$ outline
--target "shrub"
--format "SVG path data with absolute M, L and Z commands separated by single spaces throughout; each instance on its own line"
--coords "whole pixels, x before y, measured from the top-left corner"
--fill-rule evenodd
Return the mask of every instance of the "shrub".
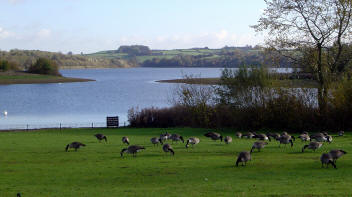
M 59 71 L 58 67 L 56 63 L 48 59 L 44 58 L 39 58 L 36 62 L 29 67 L 28 71 L 29 73 L 42 74 L 50 75 L 61 76 L 61 75 L 59 72 Z
M 0 60 L 0 71 L 10 71 L 10 70 L 14 71 L 18 71 L 19 69 L 18 65 L 16 63 L 7 61 L 8 60 Z

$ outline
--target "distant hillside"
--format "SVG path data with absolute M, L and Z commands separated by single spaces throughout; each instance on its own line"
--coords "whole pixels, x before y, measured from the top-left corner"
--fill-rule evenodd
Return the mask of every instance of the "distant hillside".
M 270 66 L 277 65 L 284 67 L 289 67 L 291 66 L 288 60 L 282 59 L 278 60 L 277 58 L 271 57 L 264 53 L 263 49 L 259 47 L 253 47 L 249 46 L 245 47 L 224 47 L 220 49 L 199 48 L 166 50 L 150 50 L 149 47 L 141 45 L 134 45 L 130 46 L 122 46 L 117 50 L 103 51 L 85 55 L 88 57 L 96 58 L 113 59 L 119 58 L 136 64 L 143 67 L 238 67 L 242 65 L 260 65 L 265 64 Z
M 60 69 L 65 69 L 88 68 L 117 68 L 134 67 L 138 65 L 133 62 L 126 59 L 118 58 L 105 58 L 89 56 L 81 55 L 67 55 L 60 53 L 49 52 L 34 50 L 12 50 L 8 52 L 4 51 L 0 51 L 0 60 L 6 60 L 14 63 L 18 65 L 21 70 L 27 70 L 31 64 L 32 64 L 40 57 L 51 59 L 53 61 L 58 65 Z

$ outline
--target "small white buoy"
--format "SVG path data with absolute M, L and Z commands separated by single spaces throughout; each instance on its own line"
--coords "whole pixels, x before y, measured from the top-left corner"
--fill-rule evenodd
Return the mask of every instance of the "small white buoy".
M 6 110 L 3 112 L 5 117 L 6 115 L 7 117 L 8 112 Z

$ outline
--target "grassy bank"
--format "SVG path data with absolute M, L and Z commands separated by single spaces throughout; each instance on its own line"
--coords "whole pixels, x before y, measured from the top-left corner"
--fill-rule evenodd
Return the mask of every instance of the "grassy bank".
M 233 143 L 228 145 L 218 142 L 214 142 L 202 136 L 208 129 L 191 129 L 185 128 L 163 129 L 119 129 L 81 129 L 53 130 L 43 130 L 35 132 L 0 132 L 0 197 L 14 197 L 18 191 L 24 196 L 63 196 L 67 197 L 92 196 L 108 197 L 113 196 L 280 196 L 349 196 L 352 192 L 350 185 L 352 178 L 352 157 L 348 154 L 339 159 L 337 163 L 338 169 L 322 169 L 319 158 L 322 153 L 336 148 L 343 149 L 349 153 L 352 152 L 351 135 L 344 137 L 335 137 L 332 144 L 324 144 L 322 148 L 313 153 L 310 149 L 301 154 L 301 149 L 304 143 L 297 140 L 292 148 L 288 146 L 279 148 L 277 142 L 272 142 L 259 153 L 255 151 L 252 155 L 252 161 L 248 163 L 246 167 L 234 167 L 236 156 L 240 151 L 249 150 L 254 140 L 246 139 L 234 139 Z M 150 142 L 150 138 L 156 136 L 165 131 L 172 133 L 179 133 L 185 137 L 196 136 L 200 137 L 200 144 L 187 150 L 184 143 L 174 144 L 175 156 L 171 156 L 162 152 L 161 147 L 153 147 Z M 128 136 L 132 144 L 144 145 L 147 149 L 139 153 L 135 159 L 130 155 L 121 158 L 119 152 L 126 146 L 121 143 L 122 136 Z M 64 151 L 66 144 L 74 141 L 79 141 L 87 145 L 76 152 L 72 151 L 68 152 Z M 92 134 L 103 133 L 108 137 L 108 143 L 99 143 Z M 222 134 L 234 137 L 234 131 L 221 131 Z
M 32 74 L 23 72 L 0 72 L 0 85 L 19 84 L 28 84 L 49 83 L 59 83 L 78 82 L 82 82 L 93 81 L 95 80 L 77 78 L 73 78 L 57 76 L 47 75 Z
M 300 88 L 300 87 L 307 88 L 315 88 L 319 85 L 316 81 L 310 80 L 297 80 L 299 79 L 292 80 L 286 79 L 288 80 L 273 80 L 271 84 L 274 87 L 281 87 Z M 155 82 L 166 83 L 181 83 L 190 84 L 209 85 L 216 85 L 220 83 L 220 78 L 191 78 L 187 79 L 181 79 L 161 80 Z

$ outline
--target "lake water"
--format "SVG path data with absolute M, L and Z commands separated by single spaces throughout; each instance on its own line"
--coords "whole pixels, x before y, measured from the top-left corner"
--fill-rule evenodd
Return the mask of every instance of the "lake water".
M 70 77 L 94 79 L 95 81 L 89 82 L 46 84 L 4 85 L 0 85 L 0 129 L 17 129 L 32 128 L 59 127 L 60 123 L 64 127 L 80 127 L 95 126 L 106 126 L 106 116 L 120 116 L 120 125 L 128 124 L 127 119 L 127 111 L 132 107 L 166 107 L 171 105 L 169 101 L 173 90 L 178 85 L 167 83 L 159 83 L 154 81 L 159 80 L 174 79 L 181 78 L 185 75 L 195 75 L 198 77 L 219 77 L 222 69 L 220 68 L 133 68 L 129 69 L 95 69 L 73 70 L 62 70 L 61 73 L 65 76 Z M 2 114 L 5 110 L 9 113 L 6 117 Z M 287 72 L 287 70 L 279 69 L 278 72 Z
M 106 116 L 120 116 L 120 125 L 127 124 L 127 111 L 132 107 L 137 107 L 141 108 L 154 106 L 155 107 L 165 107 L 170 105 L 169 99 L 172 92 L 176 85 L 167 83 L 157 83 L 156 80 L 160 80 L 181 78 L 186 74 L 200 75 L 202 77 L 216 77 L 220 76 L 221 68 L 132 68 L 130 69 L 97 69 L 75 70 L 62 70 L 61 73 L 65 76 L 72 77 L 93 79 L 97 81 L 90 82 L 49 84 L 7 85 L 0 86 L 0 129 L 26 128 L 28 123 L 29 128 L 57 127 L 61 122 L 63 126 L 77 127 L 84 126 L 90 126 L 92 122 L 96 126 L 105 126 Z M 9 113 L 6 117 L 2 114 L 5 110 Z

